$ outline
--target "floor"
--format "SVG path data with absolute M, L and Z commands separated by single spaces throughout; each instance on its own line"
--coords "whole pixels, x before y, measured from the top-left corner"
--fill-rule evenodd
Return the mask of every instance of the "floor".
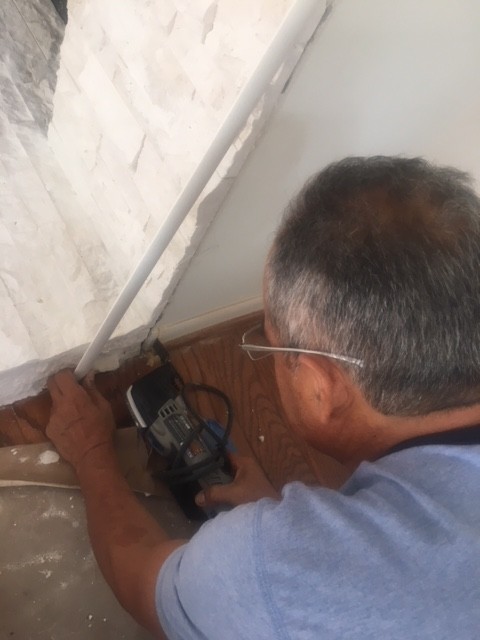
M 0 551 L 0 637 L 22 640 L 105 640 L 113 639 L 146 640 L 152 638 L 119 605 L 99 571 L 89 543 L 83 500 L 79 491 L 38 487 L 14 487 L 0 489 L 0 533 L 2 540 Z M 140 496 L 139 499 L 164 527 L 179 536 L 190 537 L 194 531 L 193 525 L 186 520 L 172 501 Z
M 105 585 L 93 560 L 87 538 L 81 495 L 74 491 L 20 487 L 0 490 L 0 535 L 3 541 L 0 551 L 0 607 L 6 607 L 0 616 L 0 631 L 22 639 L 61 640 L 65 638 L 147 638 L 115 602 Z M 168 345 L 171 360 L 186 381 L 207 383 L 223 390 L 231 399 L 235 412 L 233 439 L 239 452 L 255 456 L 274 485 L 279 488 L 289 481 L 319 482 L 330 487 L 340 486 L 345 477 L 345 470 L 337 463 L 302 444 L 292 435 L 284 423 L 270 359 L 253 362 L 238 348 L 243 332 L 260 318 L 257 313 L 181 339 Z M 8 446 L 44 441 L 50 406 L 48 395 L 44 394 L 0 409 L 0 444 Z M 148 354 L 126 364 L 116 372 L 98 375 L 98 386 L 111 403 L 119 428 L 129 426 L 131 422 L 124 400 L 125 391 L 131 383 L 159 364 L 157 358 Z M 190 525 L 171 503 L 168 507 L 151 497 L 146 503 L 175 535 L 183 535 Z M 217 407 L 204 397 L 198 407 L 205 417 L 220 417 Z

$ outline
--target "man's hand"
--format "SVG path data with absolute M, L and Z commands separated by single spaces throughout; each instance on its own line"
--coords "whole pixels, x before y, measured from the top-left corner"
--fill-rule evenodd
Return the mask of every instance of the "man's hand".
M 155 604 L 155 591 L 158 575 L 163 564 L 174 550 L 184 544 L 185 540 L 172 540 L 136 499 L 128 485 L 117 463 L 113 446 L 114 420 L 109 404 L 93 386 L 93 379 L 88 376 L 80 386 L 70 371 L 62 371 L 49 380 L 48 385 L 53 403 L 47 434 L 62 456 L 75 467 L 85 501 L 89 535 L 95 555 L 105 578 L 124 608 L 157 638 L 165 638 L 160 626 Z
M 87 376 L 82 385 L 78 383 L 71 371 L 64 370 L 52 377 L 48 382 L 48 388 L 50 392 L 53 404 L 49 422 L 47 426 L 46 433 L 62 457 L 71 464 L 76 471 L 88 457 L 95 451 L 99 449 L 113 449 L 113 435 L 115 427 L 113 415 L 109 404 L 97 390 L 94 386 L 92 376 Z
M 196 497 L 196 503 L 202 507 L 206 507 L 224 504 L 234 506 L 256 501 L 262 498 L 267 497 L 279 500 L 281 495 L 276 491 L 267 478 L 259 465 L 253 458 L 231 454 L 229 457 L 230 462 L 235 475 L 233 482 L 226 485 L 214 485 L 199 493 Z

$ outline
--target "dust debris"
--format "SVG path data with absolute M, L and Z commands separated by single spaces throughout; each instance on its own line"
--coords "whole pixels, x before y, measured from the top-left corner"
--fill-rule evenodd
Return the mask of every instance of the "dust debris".
M 41 520 L 49 519 L 53 517 L 56 517 L 64 519 L 69 519 L 70 517 L 69 513 L 66 511 L 58 509 L 51 505 L 41 516 Z
M 22 562 L 16 563 L 11 563 L 4 566 L 7 571 L 14 571 L 22 569 L 27 567 L 41 565 L 50 562 L 57 562 L 62 559 L 63 555 L 57 551 L 49 552 L 43 554 L 39 554 L 31 558 L 26 559 Z
M 53 572 L 50 570 L 39 570 L 39 574 L 40 573 L 44 575 L 46 579 L 50 578 Z
M 60 456 L 57 452 L 48 450 L 40 454 L 37 460 L 37 464 L 43 464 L 41 465 L 52 464 L 57 462 L 60 460 Z

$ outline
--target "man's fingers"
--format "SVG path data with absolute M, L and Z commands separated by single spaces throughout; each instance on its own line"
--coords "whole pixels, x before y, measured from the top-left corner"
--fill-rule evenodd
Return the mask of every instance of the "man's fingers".
M 83 379 L 81 385 L 89 394 L 94 400 L 104 399 L 103 395 L 99 392 L 96 386 L 95 379 L 95 373 L 92 369 Z
M 244 467 L 248 464 L 251 459 L 247 456 L 243 456 L 239 454 L 230 452 L 226 454 L 232 470 L 235 474 L 239 471 L 238 470 Z
M 95 372 L 91 369 L 82 380 L 82 384 L 85 388 L 90 389 L 95 388 Z
M 93 370 L 89 371 L 82 381 L 82 386 L 87 392 L 93 402 L 98 405 L 100 403 L 105 399 L 96 387 L 95 382 L 95 374 Z
M 200 492 L 195 498 L 196 504 L 201 507 L 206 507 L 223 504 L 236 505 L 235 495 L 236 493 L 234 483 L 224 485 L 213 485 Z
M 47 380 L 47 388 L 51 396 L 53 403 L 55 403 L 58 398 L 63 395 L 56 381 L 54 376 L 53 376 Z
M 71 377 L 76 385 L 76 382 L 72 372 L 69 370 L 62 370 L 48 379 L 47 384 L 47 388 L 50 394 L 54 408 L 56 407 L 63 397 L 68 391 L 68 387 L 72 384 Z
M 65 369 L 52 376 L 48 381 L 47 386 L 52 396 L 60 397 L 61 396 L 70 394 L 78 390 L 80 387 L 72 371 L 73 370 Z

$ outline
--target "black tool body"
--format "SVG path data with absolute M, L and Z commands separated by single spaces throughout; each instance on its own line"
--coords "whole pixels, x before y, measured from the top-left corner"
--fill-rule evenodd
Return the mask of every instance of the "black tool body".
M 234 450 L 229 440 L 232 417 L 232 412 L 229 400 L 221 391 L 205 385 L 185 384 L 169 360 L 134 384 L 127 390 L 127 404 L 137 427 L 149 450 L 166 461 L 167 468 L 160 472 L 153 472 L 159 479 L 166 481 L 174 496 L 189 519 L 204 520 L 214 516 L 225 508 L 201 509 L 195 504 L 194 497 L 200 490 L 215 484 L 226 484 L 232 481 L 233 477 L 228 463 L 227 452 Z M 199 391 L 214 394 L 220 397 L 226 405 L 227 413 L 227 425 L 225 429 L 216 421 L 203 419 L 192 407 L 187 397 Z

